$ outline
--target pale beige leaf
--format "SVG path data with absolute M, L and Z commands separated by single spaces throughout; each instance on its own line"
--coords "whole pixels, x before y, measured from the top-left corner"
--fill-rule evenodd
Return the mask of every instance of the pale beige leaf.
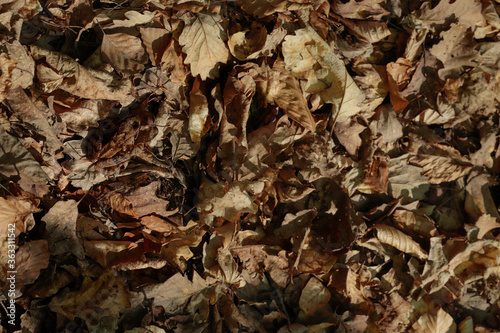
M 5 45 L 11 58 L 16 60 L 17 62 L 16 66 L 12 73 L 12 82 L 13 88 L 20 87 L 25 89 L 32 85 L 35 72 L 35 64 L 33 58 L 28 55 L 24 47 L 16 40 L 11 43 L 6 43 Z
M 0 253 L 0 286 L 3 287 L 6 282 L 6 275 L 7 271 L 17 269 L 14 263 L 8 261 L 13 258 L 9 255 L 15 255 L 10 251 L 15 251 L 17 246 L 17 241 L 16 240 L 20 233 L 30 230 L 35 224 L 33 213 L 39 211 L 34 203 L 27 200 L 22 200 L 15 198 L 6 198 L 0 197 L 0 245 L 3 249 Z M 8 240 L 13 239 L 14 243 Z
M 445 333 L 455 333 L 457 327 L 452 317 L 446 312 L 440 308 L 435 315 L 430 313 L 426 313 L 421 316 L 418 320 L 412 327 L 415 332 L 422 332 Z
M 366 21 L 364 20 L 361 21 L 357 20 L 342 20 L 343 23 L 350 29 L 353 34 L 361 40 L 365 42 L 372 43 L 376 43 L 380 41 L 391 34 L 391 33 L 385 22 Z
M 189 121 L 189 132 L 192 142 L 199 142 L 202 136 L 206 133 L 208 129 L 206 125 L 209 118 L 209 108 L 208 101 L 202 90 L 200 90 L 200 80 L 197 78 L 193 84 L 190 94 Z
M 299 306 L 302 311 L 307 315 L 311 314 L 326 305 L 329 301 L 331 297 L 330 291 L 315 277 L 311 277 L 311 278 L 306 285 L 302 291 L 299 301 Z
M 430 2 L 423 3 L 421 8 L 416 13 L 417 18 L 425 24 L 425 26 L 433 30 L 440 26 L 445 24 L 446 19 L 453 17 L 461 24 L 467 27 L 474 27 L 479 23 L 481 23 L 484 19 L 481 13 L 482 5 L 480 1 L 474 0 L 441 0 L 435 7 L 431 8 L 432 7 Z
M 438 184 L 444 182 L 450 182 L 467 175 L 473 166 L 471 162 L 462 156 L 459 151 L 452 147 L 446 146 L 439 144 L 421 146 L 418 150 L 417 154 L 414 154 L 408 161 L 423 168 L 422 175 L 428 177 L 431 184 Z
M 244 213 L 250 213 L 255 214 L 258 210 L 258 205 L 253 201 L 254 194 L 260 194 L 264 189 L 264 181 L 249 181 L 235 182 L 228 185 L 221 183 L 217 183 L 213 184 L 207 181 L 200 187 L 200 193 L 198 205 L 198 209 L 201 221 L 210 226 L 214 226 L 214 223 L 221 219 L 232 222 L 236 222 Z
M 224 42 L 226 36 L 224 30 L 218 22 L 219 16 L 202 13 L 198 13 L 191 17 L 187 17 L 187 14 L 182 17 L 186 24 L 182 33 L 178 39 L 183 51 L 187 56 L 184 63 L 191 65 L 191 71 L 193 76 L 200 75 L 201 79 L 214 78 L 218 77 L 218 72 L 217 63 L 226 63 L 229 56 L 229 52 Z
M 411 237 L 396 229 L 390 226 L 386 225 L 374 225 L 374 227 L 377 232 L 377 238 L 383 243 L 390 245 L 394 247 L 400 251 L 406 253 L 411 254 L 421 259 L 425 260 L 428 256 L 426 252 L 422 249 L 418 243 L 414 241 Z
M 102 57 L 116 69 L 116 70 L 126 74 L 133 74 L 142 71 L 147 60 L 147 54 L 142 44 L 141 39 L 124 33 L 118 33 L 114 34 L 104 34 L 101 46 Z
M 430 52 L 443 63 L 444 68 L 440 69 L 438 73 L 440 78 L 444 80 L 449 77 L 455 78 L 464 72 L 467 67 L 475 67 L 477 64 L 477 57 L 478 53 L 474 48 L 475 44 L 472 31 L 459 24 L 452 24 L 450 29 L 441 33 L 440 36 L 443 40 L 431 48 Z
M 333 3 L 333 11 L 337 14 L 344 18 L 350 19 L 365 20 L 369 19 L 374 20 L 380 20 L 383 16 L 391 14 L 385 9 L 385 1 L 379 0 L 351 0 L 347 1 L 341 1 Z
M 286 68 L 290 70 L 295 77 L 308 80 L 305 86 L 306 92 L 317 93 L 319 94 L 324 103 L 329 103 L 336 106 L 335 112 L 336 112 L 335 118 L 340 122 L 346 121 L 351 116 L 358 113 L 361 109 L 359 105 L 364 99 L 364 95 L 348 73 L 343 63 L 335 54 L 329 45 L 310 27 L 294 31 L 296 36 L 288 35 L 283 43 L 283 52 Z
M 476 223 L 476 225 L 479 229 L 478 236 L 477 234 L 478 239 L 482 239 L 488 232 L 494 229 L 500 228 L 500 224 L 495 217 L 490 216 L 492 215 L 484 214 L 479 219 Z

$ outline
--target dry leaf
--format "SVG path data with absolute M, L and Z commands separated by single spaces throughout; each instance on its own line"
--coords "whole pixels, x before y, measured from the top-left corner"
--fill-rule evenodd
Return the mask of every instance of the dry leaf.
M 89 324 L 94 326 L 98 324 L 101 318 L 108 316 L 115 317 L 119 315 L 120 310 L 130 307 L 129 295 L 128 288 L 126 287 L 124 279 L 116 277 L 116 273 L 111 269 L 94 281 L 87 275 L 78 291 L 67 291 L 54 297 L 50 303 L 50 309 L 55 312 L 60 313 L 71 319 L 78 317 L 86 320 Z M 99 307 L 99 311 L 94 310 Z
M 483 239 L 486 234 L 490 231 L 497 228 L 500 228 L 500 224 L 495 217 L 493 217 L 487 214 L 483 214 L 476 222 L 476 225 L 479 229 L 477 236 L 478 239 Z
M 219 16 L 207 14 L 201 12 L 196 14 L 183 16 L 186 25 L 182 33 L 178 39 L 183 51 L 187 56 L 184 63 L 191 65 L 191 71 L 193 76 L 200 75 L 201 79 L 214 78 L 218 77 L 218 72 L 217 64 L 224 63 L 228 60 L 229 52 L 224 42 L 226 36 L 224 31 L 219 23 Z
M 51 242 L 49 244 L 51 253 L 58 254 L 70 252 L 82 260 L 85 256 L 83 248 L 79 239 L 76 233 L 76 222 L 78 215 L 78 203 L 72 199 L 67 201 L 58 201 L 42 219 L 46 224 L 46 228 L 50 235 Z
M 302 291 L 299 302 L 300 309 L 307 315 L 311 314 L 315 312 L 324 306 L 328 303 L 331 297 L 330 291 L 316 278 L 312 277 L 308 282 Z
M 374 227 L 377 232 L 377 237 L 381 242 L 392 246 L 401 251 L 415 256 L 425 261 L 428 257 L 427 253 L 421 248 L 419 244 L 410 237 L 402 232 L 392 227 L 385 225 L 375 225 Z
M 200 88 L 200 82 L 199 78 L 196 78 L 190 93 L 190 99 L 189 122 L 189 132 L 192 142 L 199 142 L 201 138 L 209 129 L 207 125 L 209 118 L 209 110 L 208 101 L 204 93 Z
M 418 320 L 412 327 L 415 332 L 425 332 L 448 333 L 455 333 L 457 328 L 455 323 L 452 317 L 446 312 L 440 308 L 435 315 L 428 313 L 423 314 Z
M 130 95 L 131 83 L 126 79 L 120 79 L 106 72 L 99 71 L 84 67 L 79 64 L 73 59 L 63 54 L 43 49 L 32 45 L 31 50 L 33 55 L 36 60 L 45 59 L 46 64 L 42 63 L 37 66 L 37 77 L 43 91 L 47 93 L 54 91 L 56 89 L 61 89 L 69 93 L 79 97 L 90 99 L 118 100 L 124 105 L 128 105 L 133 99 Z
M 147 53 L 142 45 L 142 41 L 137 37 L 122 33 L 117 33 L 115 34 L 104 34 L 101 49 L 104 60 L 112 65 L 116 70 L 126 74 L 133 74 L 142 71 L 147 60 Z
M 364 100 L 364 95 L 356 85 L 351 77 L 348 73 L 344 65 L 332 51 L 330 47 L 311 27 L 303 29 L 295 30 L 295 36 L 287 36 L 283 45 L 283 52 L 286 68 L 291 70 L 292 74 L 296 77 L 306 79 L 305 91 L 318 93 L 325 103 L 330 103 L 336 106 L 336 114 L 334 118 L 340 122 L 346 121 L 350 117 L 360 111 L 359 103 Z
M 432 47 L 430 51 L 433 55 L 443 63 L 444 68 L 439 70 L 439 76 L 442 80 L 446 80 L 448 78 L 457 78 L 468 67 L 474 67 L 478 64 L 476 62 L 477 52 L 474 48 L 475 44 L 472 31 L 458 24 L 452 24 L 450 29 L 440 34 L 442 41 Z
M 267 93 L 268 98 L 285 111 L 286 114 L 292 119 L 297 122 L 305 128 L 313 132 L 315 131 L 315 122 L 305 99 L 302 94 L 298 81 L 285 70 L 285 64 L 278 59 L 273 66 L 273 70 L 270 74 Z
M 421 174 L 429 178 L 429 183 L 436 184 L 453 181 L 468 174 L 468 173 L 472 168 L 472 163 L 461 155 L 457 150 L 451 147 L 437 144 L 426 146 L 420 147 L 417 153 L 410 158 L 408 161 L 422 167 L 424 171 Z
M 162 62 L 162 58 L 167 47 L 169 38 L 169 34 L 167 30 L 162 28 L 149 28 L 141 27 L 140 29 L 142 41 L 145 47 L 153 66 L 158 66 Z

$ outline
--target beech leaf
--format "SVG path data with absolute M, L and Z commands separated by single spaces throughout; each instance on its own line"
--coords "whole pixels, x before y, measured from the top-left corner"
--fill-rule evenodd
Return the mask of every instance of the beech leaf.
M 396 229 L 392 227 L 385 225 L 375 225 L 374 227 L 377 232 L 377 238 L 383 243 L 390 245 L 403 252 L 414 255 L 420 259 L 425 260 L 428 256 L 426 252 L 422 249 L 418 243 L 414 241 L 411 237 Z
M 115 34 L 104 34 L 101 49 L 104 59 L 109 63 L 117 70 L 126 74 L 133 74 L 142 71 L 147 60 L 147 54 L 142 44 L 141 40 L 137 37 L 122 33 L 117 33 Z

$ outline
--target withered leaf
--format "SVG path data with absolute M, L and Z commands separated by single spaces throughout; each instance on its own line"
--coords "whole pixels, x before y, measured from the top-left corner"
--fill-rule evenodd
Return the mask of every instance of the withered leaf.
M 147 53 L 142 45 L 142 41 L 137 37 L 122 33 L 118 33 L 114 34 L 104 34 L 101 49 L 102 54 L 105 60 L 113 66 L 117 70 L 126 74 L 133 74 L 142 71 L 147 60 Z
M 194 76 L 200 75 L 201 79 L 214 78 L 218 77 L 218 72 L 217 63 L 224 63 L 228 60 L 229 52 L 224 42 L 226 36 L 224 31 L 219 23 L 219 16 L 208 14 L 202 12 L 191 15 L 187 14 L 182 17 L 186 25 L 182 33 L 178 39 L 183 51 L 187 56 L 184 63 L 191 65 L 191 71 Z

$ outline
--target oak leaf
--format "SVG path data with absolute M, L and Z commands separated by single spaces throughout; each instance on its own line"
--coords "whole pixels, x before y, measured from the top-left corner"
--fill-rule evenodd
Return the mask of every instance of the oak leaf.
M 229 52 L 224 42 L 226 35 L 220 24 L 218 23 L 219 19 L 218 15 L 213 15 L 200 12 L 189 18 L 186 14 L 183 18 L 186 24 L 182 33 L 178 39 L 183 51 L 187 56 L 184 63 L 191 65 L 191 71 L 193 76 L 200 75 L 201 79 L 214 78 L 218 77 L 218 72 L 217 63 L 227 63 Z

